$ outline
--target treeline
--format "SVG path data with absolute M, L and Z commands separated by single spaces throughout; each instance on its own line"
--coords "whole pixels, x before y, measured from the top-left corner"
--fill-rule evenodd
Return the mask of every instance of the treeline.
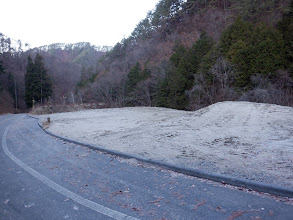
M 199 0 L 186 1 L 180 0 L 162 0 L 157 5 L 154 11 L 148 13 L 147 17 L 140 22 L 130 36 L 119 43 L 99 61 L 94 82 L 91 86 L 81 87 L 85 100 L 92 101 L 104 102 L 109 106 L 115 107 L 144 105 L 149 106 L 159 106 L 178 109 L 193 110 L 224 100 L 245 100 L 249 101 L 273 103 L 293 106 L 292 51 L 292 12 L 293 2 L 288 0 L 263 0 L 259 1 L 245 0 L 238 1 L 226 0 L 203 1 Z
M 193 110 L 201 108 L 219 101 L 230 100 L 241 100 L 272 103 L 293 106 L 293 83 L 292 74 L 293 53 L 292 0 L 161 0 L 153 11 L 149 12 L 145 18 L 136 27 L 130 36 L 118 43 L 109 51 L 109 47 L 102 47 L 98 49 L 89 43 L 69 44 L 54 44 L 28 50 L 23 49 L 24 45 L 20 41 L 15 44 L 8 38 L 1 34 L 0 57 L 0 89 L 0 108 L 12 109 L 16 108 L 25 109 L 31 105 L 25 98 L 25 77 L 29 54 L 33 61 L 38 53 L 44 60 L 45 68 L 52 84 L 52 94 L 44 99 L 54 103 L 97 102 L 102 102 L 111 107 L 136 106 L 158 106 L 188 110 Z
M 110 48 L 108 47 L 98 47 L 85 42 L 74 44 L 54 44 L 37 48 L 30 49 L 28 44 L 23 44 L 20 40 L 15 41 L 0 33 L 0 61 L 1 65 L 0 84 L 0 112 L 9 112 L 26 111 L 26 109 L 32 106 L 32 99 L 38 104 L 45 103 L 49 100 L 52 103 L 60 104 L 78 102 L 82 102 L 82 94 L 76 90 L 76 85 L 85 77 L 92 77 L 92 69 L 95 71 L 98 59 Z M 35 94 L 34 93 L 33 97 L 27 98 L 27 93 L 25 80 L 25 76 L 29 62 L 29 56 L 34 60 L 38 57 L 42 57 L 44 65 L 44 69 L 48 75 L 49 79 L 52 84 L 52 93 L 43 99 L 44 96 Z M 33 82 L 38 77 L 33 77 Z M 45 91 L 45 85 L 44 89 L 39 90 Z M 40 76 L 43 75 L 39 71 Z
M 0 32 L 0 64 L 1 68 L 0 73 L 0 113 L 5 112 L 14 112 L 15 109 L 25 109 L 26 107 L 24 100 L 24 82 L 25 58 L 25 54 L 24 50 L 28 49 L 29 45 L 28 44 L 24 44 L 20 41 L 15 41 L 4 35 Z
M 171 66 L 155 94 L 155 105 L 180 109 L 197 109 L 202 107 L 220 101 L 229 100 L 244 100 L 258 102 L 273 103 L 293 106 L 293 90 L 292 47 L 293 43 L 292 38 L 293 29 L 292 4 L 291 6 L 291 12 L 285 15 L 275 28 L 259 23 L 255 24 L 251 22 L 245 21 L 240 17 L 222 34 L 219 42 L 216 42 L 205 34 L 202 34 L 199 40 L 194 43 L 191 48 L 186 48 L 181 45 L 175 47 L 174 52 L 169 60 Z M 291 21 L 287 20 L 291 16 Z

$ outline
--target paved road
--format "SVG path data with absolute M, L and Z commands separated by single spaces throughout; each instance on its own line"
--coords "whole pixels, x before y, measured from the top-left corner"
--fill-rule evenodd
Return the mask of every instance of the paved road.
M 1 141 L 0 156 L 0 219 L 116 219 L 250 219 L 293 219 L 293 204 L 292 199 L 275 197 L 217 183 L 180 174 L 141 163 L 134 160 L 128 160 L 105 154 L 59 140 L 44 133 L 38 126 L 36 120 L 23 115 L 8 115 L 0 116 L 0 137 Z

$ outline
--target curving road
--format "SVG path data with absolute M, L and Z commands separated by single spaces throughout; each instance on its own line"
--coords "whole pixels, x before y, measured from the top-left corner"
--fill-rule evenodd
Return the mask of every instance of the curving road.
M 293 219 L 293 204 L 292 199 L 275 197 L 229 186 L 220 184 L 205 180 L 187 176 L 141 163 L 134 160 L 129 160 L 102 153 L 56 139 L 44 133 L 39 127 L 36 120 L 20 113 L 20 115 L 6 115 L 0 116 L 0 136 L 1 140 L 0 157 L 1 166 L 0 173 L 0 219 L 112 219 L 246 219 Z

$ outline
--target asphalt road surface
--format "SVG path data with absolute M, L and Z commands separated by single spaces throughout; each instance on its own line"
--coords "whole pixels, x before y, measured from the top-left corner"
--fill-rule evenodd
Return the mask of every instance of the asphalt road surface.
M 139 162 L 133 159 L 129 160 L 106 154 L 56 139 L 44 133 L 39 127 L 36 120 L 23 114 L 18 115 L 6 115 L 0 116 L 0 136 L 1 140 L 0 157 L 0 219 L 39 219 L 160 219 L 254 219 L 293 219 L 293 204 L 292 199 L 272 196 L 193 177 L 187 176 Z

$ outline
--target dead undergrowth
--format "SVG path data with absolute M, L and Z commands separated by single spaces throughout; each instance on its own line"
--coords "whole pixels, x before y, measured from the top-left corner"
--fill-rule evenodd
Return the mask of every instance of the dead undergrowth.
M 56 105 L 49 105 L 35 106 L 30 112 L 30 114 L 35 115 L 40 115 L 57 113 L 68 112 L 72 112 L 91 109 L 96 109 L 107 108 L 107 105 L 103 103 L 87 103 L 85 104 L 74 104 Z

